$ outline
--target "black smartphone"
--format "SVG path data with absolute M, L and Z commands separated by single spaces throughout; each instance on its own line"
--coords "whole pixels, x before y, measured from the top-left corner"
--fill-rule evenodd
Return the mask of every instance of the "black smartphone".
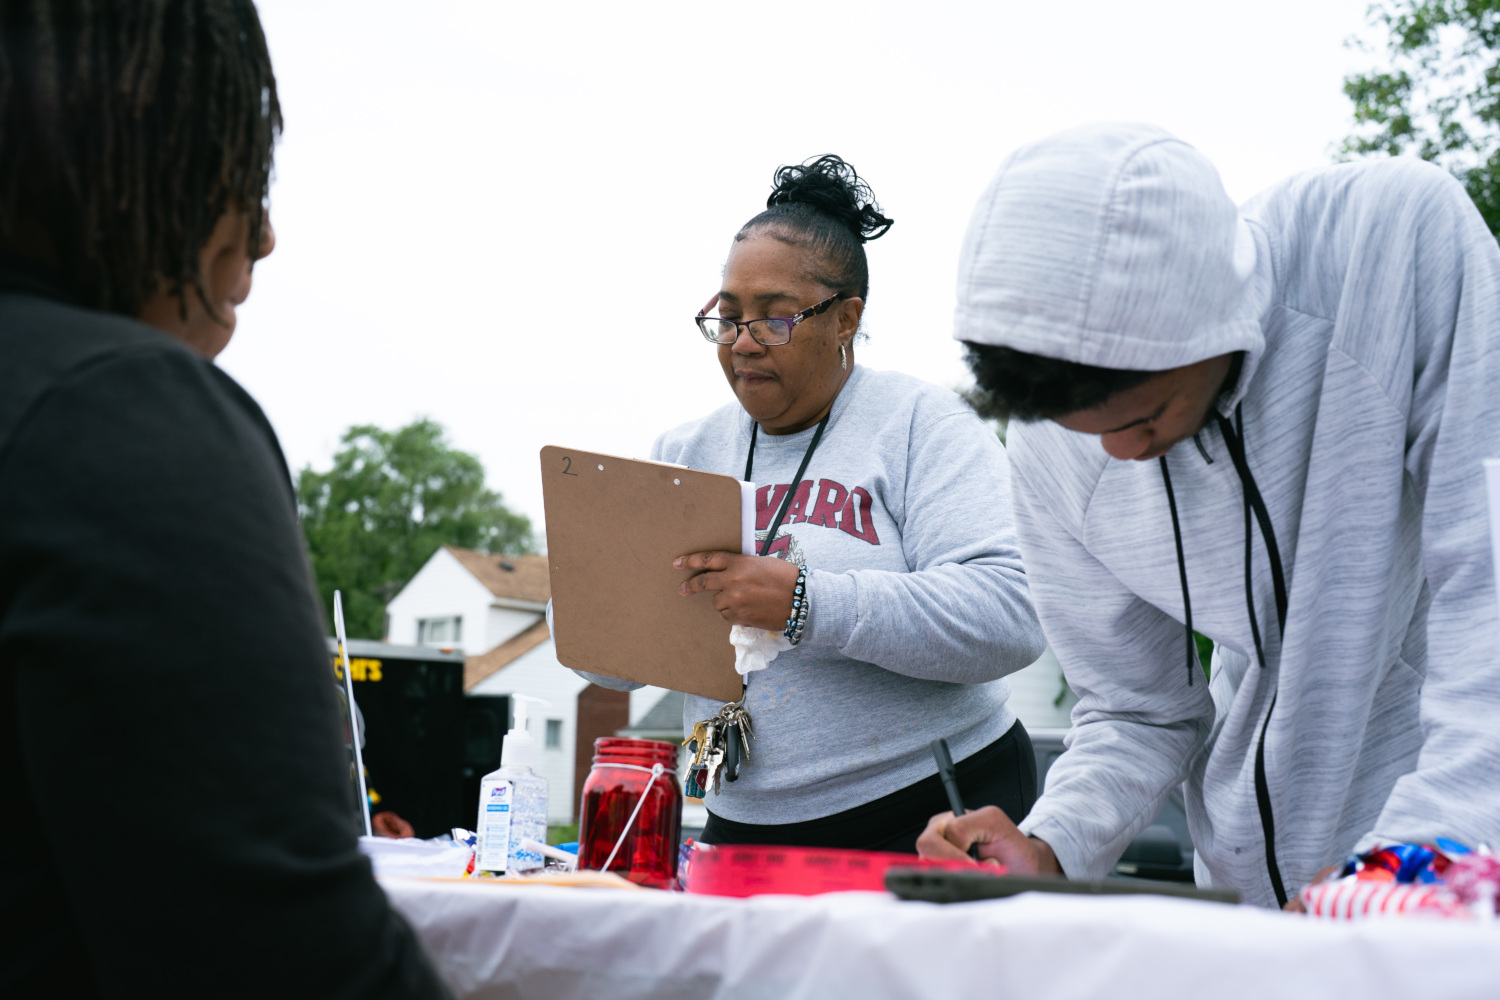
M 1121 878 L 1097 881 L 1071 880 L 1056 876 L 1033 876 L 998 874 L 977 870 L 945 870 L 893 867 L 886 872 L 885 887 L 902 899 L 941 903 L 955 903 L 1007 897 L 1026 892 L 1044 892 L 1089 895 L 1123 895 L 1146 894 L 1233 904 L 1241 902 L 1238 892 L 1230 889 L 1202 889 L 1176 882 Z

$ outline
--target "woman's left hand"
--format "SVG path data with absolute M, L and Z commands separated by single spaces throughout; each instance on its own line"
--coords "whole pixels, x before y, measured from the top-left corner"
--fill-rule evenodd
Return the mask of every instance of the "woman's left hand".
M 695 573 L 678 588 L 683 597 L 705 592 L 712 593 L 713 606 L 729 624 L 754 627 L 776 632 L 784 631 L 791 608 L 793 592 L 799 572 L 797 566 L 775 557 L 748 556 L 724 551 L 708 551 L 686 555 L 674 560 L 674 568 Z

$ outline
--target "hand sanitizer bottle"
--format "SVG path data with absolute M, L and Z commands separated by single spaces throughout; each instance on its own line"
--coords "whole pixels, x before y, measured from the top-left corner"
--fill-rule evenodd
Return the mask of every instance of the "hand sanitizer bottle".
M 548 795 L 548 781 L 532 770 L 535 743 L 527 730 L 528 703 L 548 705 L 545 700 L 517 694 L 512 696 L 514 728 L 509 730 L 503 742 L 500 768 L 482 779 L 476 827 L 478 838 L 476 869 L 501 873 L 516 873 L 536 870 L 545 866 L 542 854 L 521 849 L 521 842 L 528 839 L 545 844 Z

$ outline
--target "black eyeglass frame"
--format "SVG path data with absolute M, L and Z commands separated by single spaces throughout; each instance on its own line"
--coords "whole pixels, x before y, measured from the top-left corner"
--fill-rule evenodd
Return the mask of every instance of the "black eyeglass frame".
M 769 317 L 748 321 L 738 321 L 717 317 L 709 317 L 706 313 L 718 303 L 719 295 L 715 295 L 695 317 L 696 324 L 707 341 L 716 346 L 726 346 L 734 343 L 738 338 L 740 329 L 744 328 L 756 342 L 766 347 L 783 346 L 790 342 L 793 329 L 802 322 L 826 311 L 836 302 L 846 295 L 841 292 L 837 292 L 827 298 L 789 317 Z M 767 342 L 756 335 L 754 326 L 761 323 L 780 323 L 786 325 L 785 339 L 773 342 Z M 710 320 L 715 324 L 734 323 L 734 337 L 725 342 L 711 331 L 707 325 Z

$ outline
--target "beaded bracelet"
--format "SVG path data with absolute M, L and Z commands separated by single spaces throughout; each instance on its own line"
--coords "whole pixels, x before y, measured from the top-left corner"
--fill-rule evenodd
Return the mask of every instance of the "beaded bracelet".
M 794 647 L 800 643 L 808 614 L 809 602 L 806 591 L 807 567 L 803 564 L 797 564 L 799 574 L 794 587 L 791 614 L 787 620 L 784 636 Z

